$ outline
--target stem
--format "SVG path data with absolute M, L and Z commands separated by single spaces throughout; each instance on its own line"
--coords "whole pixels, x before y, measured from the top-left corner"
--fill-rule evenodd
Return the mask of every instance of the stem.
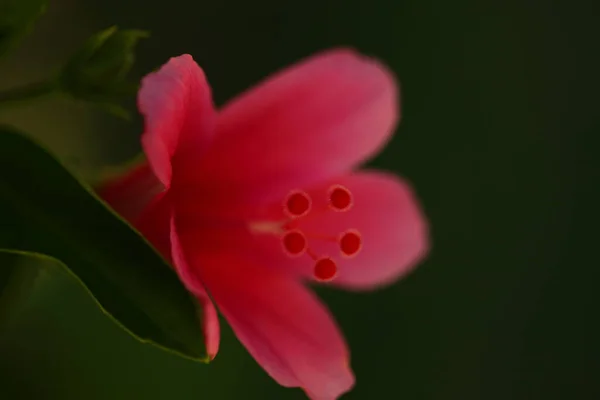
M 16 105 L 29 100 L 33 100 L 41 97 L 46 96 L 58 91 L 59 86 L 55 80 L 49 80 L 48 81 L 38 82 L 15 88 L 0 92 L 0 107 Z

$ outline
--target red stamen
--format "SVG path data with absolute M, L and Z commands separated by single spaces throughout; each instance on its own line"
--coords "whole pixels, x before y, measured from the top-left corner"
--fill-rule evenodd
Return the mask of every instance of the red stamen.
M 341 238 L 339 240 L 339 244 L 341 252 L 346 256 L 353 256 L 357 254 L 360 250 L 362 246 L 362 240 L 361 236 L 359 232 L 355 230 L 351 230 L 342 234 Z
M 330 258 L 320 258 L 316 263 L 314 267 L 314 274 L 316 279 L 320 281 L 330 281 L 336 276 L 337 272 L 337 266 L 335 262 Z
M 285 234 L 282 239 L 283 244 L 285 249 L 289 255 L 293 256 L 297 256 L 302 254 L 306 249 L 306 238 L 301 232 L 297 231 L 290 231 Z
M 347 211 L 352 205 L 352 196 L 350 191 L 346 187 L 339 185 L 335 185 L 330 188 L 329 193 L 329 204 L 331 208 L 337 211 Z
M 311 205 L 311 200 L 307 193 L 300 191 L 295 191 L 289 194 L 285 202 L 284 208 L 287 214 L 293 218 L 297 218 L 307 214 L 310 209 Z

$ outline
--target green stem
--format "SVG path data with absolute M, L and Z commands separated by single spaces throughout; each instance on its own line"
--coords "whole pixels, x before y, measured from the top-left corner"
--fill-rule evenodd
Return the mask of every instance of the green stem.
M 59 86 L 56 81 L 52 80 L 34 83 L 0 92 L 0 107 L 16 105 L 26 101 L 32 100 L 58 92 Z

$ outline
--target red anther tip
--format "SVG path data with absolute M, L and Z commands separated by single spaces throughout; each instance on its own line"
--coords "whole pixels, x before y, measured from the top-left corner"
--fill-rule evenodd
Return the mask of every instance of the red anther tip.
M 285 234 L 282 239 L 283 245 L 288 254 L 292 256 L 297 256 L 303 253 L 306 249 L 306 238 L 301 232 L 297 231 L 290 231 Z
M 339 185 L 335 185 L 330 188 L 329 193 L 329 201 L 330 207 L 337 211 L 347 211 L 352 205 L 352 196 L 350 191 L 346 187 Z
M 336 276 L 337 272 L 337 266 L 335 262 L 330 258 L 321 258 L 315 263 L 314 270 L 314 274 L 316 279 L 324 282 L 332 280 Z
M 355 230 L 351 230 L 342 234 L 339 243 L 341 252 L 346 256 L 353 256 L 357 254 L 360 250 L 362 246 L 362 240 L 361 236 L 359 232 Z
M 311 200 L 308 194 L 304 192 L 300 191 L 294 191 L 288 195 L 284 206 L 286 213 L 290 216 L 295 218 L 300 217 L 308 213 L 310 209 L 311 205 Z

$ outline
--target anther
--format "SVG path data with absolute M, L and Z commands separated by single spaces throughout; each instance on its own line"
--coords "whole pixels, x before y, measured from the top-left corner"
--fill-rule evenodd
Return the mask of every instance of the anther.
M 332 280 L 336 276 L 337 272 L 337 266 L 335 262 L 330 258 L 321 258 L 315 263 L 314 270 L 314 275 L 316 279 L 323 282 Z
M 289 216 L 293 218 L 297 218 L 305 215 L 309 212 L 311 205 L 311 200 L 308 194 L 302 191 L 295 191 L 290 193 L 286 199 L 284 206 L 285 211 Z
M 284 247 L 287 253 L 292 256 L 297 256 L 302 254 L 306 250 L 307 244 L 305 236 L 301 232 L 297 231 L 289 231 L 283 236 L 282 241 Z
M 350 230 L 343 233 L 339 239 L 339 243 L 340 249 L 343 255 L 350 257 L 356 255 L 360 250 L 362 246 L 362 239 L 359 232 L 355 230 Z
M 347 211 L 352 205 L 352 196 L 350 191 L 346 187 L 339 185 L 333 185 L 329 190 L 329 206 L 333 209 L 337 211 Z

